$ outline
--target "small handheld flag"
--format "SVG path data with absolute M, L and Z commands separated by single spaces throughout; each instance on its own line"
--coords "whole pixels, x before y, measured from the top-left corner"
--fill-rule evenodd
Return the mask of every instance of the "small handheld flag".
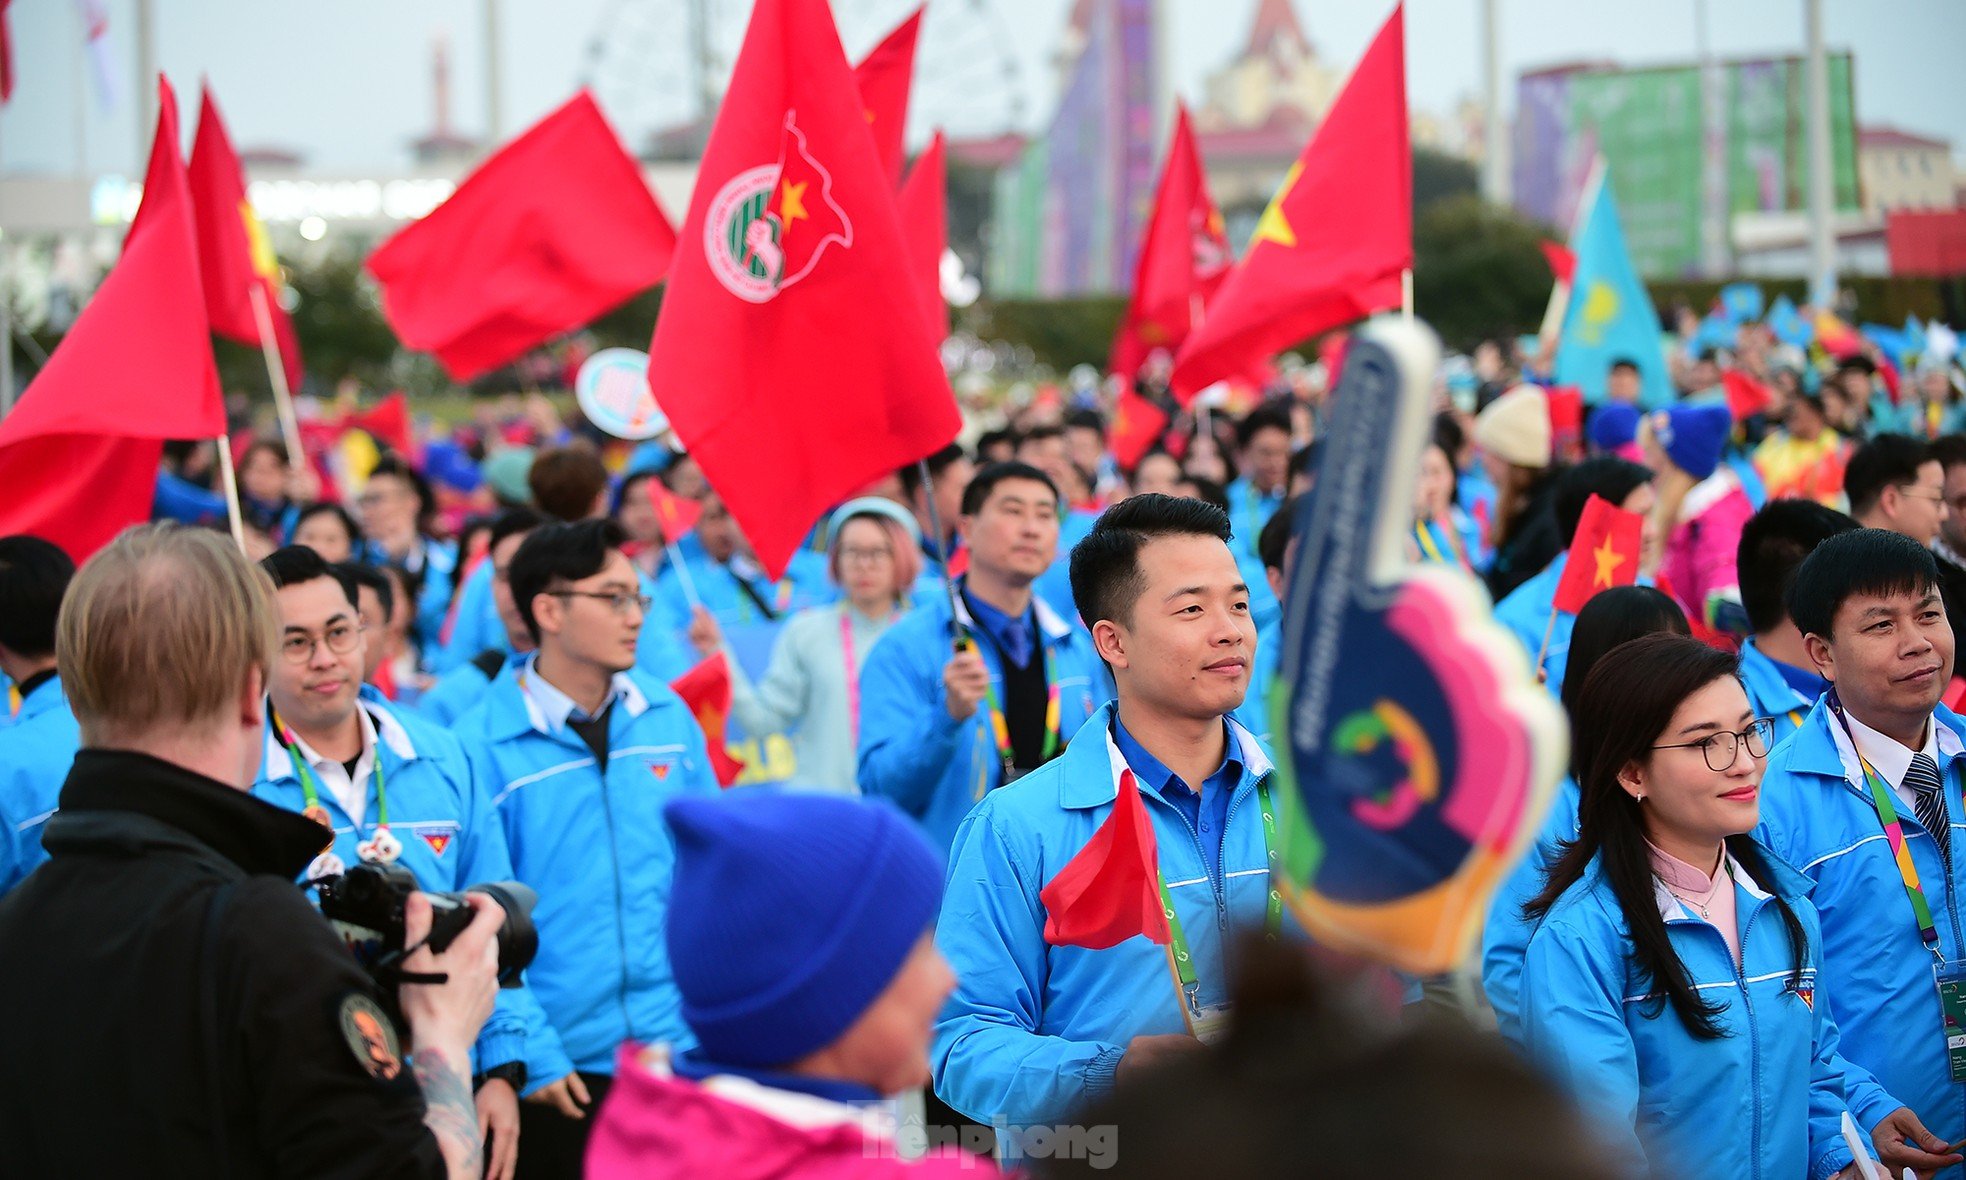
M 1586 503 L 1569 550 L 1569 558 L 1554 595 L 1554 610 L 1575 614 L 1600 590 L 1634 584 L 1637 578 L 1644 520 L 1640 514 L 1624 510 L 1593 494 Z
M 1046 914 L 1043 936 L 1048 945 L 1105 949 L 1140 934 L 1161 945 L 1170 944 L 1171 932 L 1160 899 L 1156 839 L 1131 769 L 1121 771 L 1114 808 L 1082 849 L 1039 892 Z
M 671 683 L 671 687 L 689 708 L 704 733 L 709 757 L 719 785 L 727 788 L 735 782 L 744 769 L 744 763 L 730 754 L 726 746 L 726 725 L 732 703 L 732 685 L 729 667 L 724 653 L 717 652 L 702 661 Z

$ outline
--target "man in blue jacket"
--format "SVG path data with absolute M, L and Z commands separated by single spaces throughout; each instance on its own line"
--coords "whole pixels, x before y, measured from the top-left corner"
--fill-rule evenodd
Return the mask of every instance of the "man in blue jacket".
M 1108 682 L 1085 632 L 1058 616 L 1034 593 L 1034 584 L 1054 559 L 1059 529 L 1056 488 L 1041 471 L 1014 461 L 984 467 L 964 490 L 962 529 L 971 560 L 958 585 L 954 619 L 947 595 L 918 606 L 888 631 L 869 653 L 860 681 L 859 780 L 864 793 L 890 799 L 921 823 L 938 848 L 946 848 L 965 814 L 988 792 L 1056 758 L 1105 696 Z
M 1742 604 L 1754 634 L 1741 645 L 1740 673 L 1756 715 L 1772 720 L 1776 744 L 1796 731 L 1827 685 L 1808 655 L 1802 632 L 1789 617 L 1785 597 L 1803 560 L 1826 538 L 1860 527 L 1848 516 L 1810 500 L 1788 499 L 1773 501 L 1758 511 L 1744 526 L 1737 551 L 1738 578 Z
M 698 606 L 707 611 L 723 630 L 785 619 L 807 607 L 836 601 L 838 592 L 827 576 L 825 556 L 805 548 L 795 552 L 783 578 L 773 582 L 757 561 L 742 530 L 715 492 L 706 496 L 695 528 L 671 544 L 657 582 L 656 602 L 673 628 L 679 650 L 690 651 L 686 633 Z
M 1199 501 L 1149 493 L 1108 509 L 1073 554 L 1073 588 L 1100 655 L 1113 670 L 1119 699 L 1096 713 L 1062 758 L 982 800 L 957 831 L 937 939 L 960 980 L 938 1023 L 933 1054 L 936 1093 L 953 1108 L 981 1122 L 1022 1129 L 1070 1123 L 1073 1110 L 1112 1087 L 1117 1076 L 1194 1048 L 1223 1028 L 1228 994 L 1227 947 L 1238 927 L 1282 929 L 1281 902 L 1271 883 L 1271 763 L 1254 737 L 1229 716 L 1243 700 L 1258 641 L 1225 512 Z M 1049 910 L 1041 893 L 1112 815 L 1120 791 L 1137 791 L 1154 833 L 1163 898 L 1172 906 L 1171 949 L 1143 937 L 1101 938 L 1074 934 L 1075 914 Z
M 1808 655 L 1831 685 L 1790 738 L 1771 753 L 1762 785 L 1759 839 L 1813 881 L 1812 899 L 1822 920 L 1822 974 L 1817 994 L 1841 1027 L 1843 1056 L 1875 1077 L 1883 1092 L 1853 1090 L 1853 1117 L 1871 1133 L 1891 1174 L 1909 1166 L 1923 1173 L 1961 1161 L 1943 1148 L 1966 1133 L 1966 1056 L 1948 1048 L 1960 1002 L 1966 1002 L 1966 948 L 1960 896 L 1966 888 L 1966 811 L 1960 800 L 1966 721 L 1938 703 L 1953 666 L 1952 632 L 1938 592 L 1936 566 L 1929 552 L 1909 538 L 1877 529 L 1857 529 L 1827 538 L 1800 564 L 1788 597 L 1788 613 L 1805 638 Z
M 48 857 L 39 840 L 43 826 L 55 809 L 59 792 L 79 743 L 79 731 L 55 669 L 55 631 L 62 599 L 76 568 L 71 558 L 57 546 L 31 534 L 0 538 L 0 671 L 20 695 L 17 707 L 0 720 L 0 895 L 8 891 Z
M 481 579 L 502 633 L 502 643 L 489 645 L 471 654 L 462 663 L 441 674 L 434 685 L 416 700 L 416 714 L 446 727 L 476 704 L 505 665 L 533 651 L 532 639 L 512 602 L 508 578 L 510 562 L 524 538 L 547 520 L 540 513 L 524 507 L 509 509 L 495 519 L 489 532 L 486 559 L 466 583 L 467 590 Z
M 664 932 L 674 851 L 661 815 L 664 804 L 682 795 L 717 791 L 701 728 L 671 689 L 637 669 L 637 642 L 647 604 L 617 524 L 596 520 L 543 525 L 521 542 L 507 573 L 514 602 L 538 650 L 523 663 L 506 669 L 456 728 L 498 810 L 517 877 L 537 891 L 540 950 L 527 978 L 577 1073 L 530 1095 L 522 1110 L 521 1176 L 579 1176 L 589 1125 L 587 1105 L 606 1096 L 618 1046 L 627 1041 L 691 1044 L 666 951 Z
M 358 863 L 401 865 L 427 890 L 452 891 L 513 876 L 503 831 L 459 741 L 447 733 L 400 715 L 361 680 L 369 634 L 359 625 L 353 580 L 346 566 L 329 566 L 312 549 L 296 546 L 279 549 L 259 563 L 275 585 L 283 639 L 266 684 L 270 709 L 261 764 L 251 791 L 259 798 L 322 824 L 323 849 L 306 870 L 307 879 L 335 875 Z M 573 1071 L 535 999 L 522 987 L 500 990 L 497 1007 L 475 1041 L 476 1108 L 490 1139 L 488 1177 L 509 1180 L 516 1159 L 520 1094 L 528 1089 L 528 1063 L 538 1065 L 534 1090 Z

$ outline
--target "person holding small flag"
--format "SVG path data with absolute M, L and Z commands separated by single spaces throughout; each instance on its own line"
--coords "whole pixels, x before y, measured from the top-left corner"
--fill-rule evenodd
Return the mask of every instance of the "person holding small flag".
M 1229 716 L 1243 701 L 1258 642 L 1226 512 L 1198 501 L 1143 494 L 1110 508 L 1073 554 L 1073 582 L 1082 616 L 1093 621 L 1094 643 L 1116 679 L 1119 699 L 1096 712 L 1062 757 L 980 802 L 957 831 L 937 938 L 959 979 L 936 1030 L 935 1093 L 965 1116 L 1014 1128 L 1059 1124 L 1125 1073 L 1200 1047 L 1224 1028 L 1229 981 L 1226 949 L 1239 926 L 1281 934 L 1283 906 L 1271 879 L 1276 844 L 1270 759 L 1253 735 Z
M 303 880 L 336 875 L 357 864 L 403 867 L 427 890 L 448 891 L 513 877 L 505 835 L 458 739 L 404 715 L 361 685 L 367 645 L 381 640 L 359 624 L 354 581 L 346 566 L 330 566 L 309 548 L 293 546 L 278 550 L 259 564 L 272 580 L 282 638 L 267 678 L 268 713 L 263 752 L 251 791 L 258 798 L 320 824 L 323 848 L 303 873 Z M 529 988 L 500 989 L 495 1009 L 475 1044 L 476 1111 L 491 1141 L 488 1177 L 509 1180 L 518 1155 L 519 1095 L 573 1073 Z M 529 1062 L 540 1068 L 529 1083 Z
M 1040 470 L 1014 461 L 984 467 L 965 489 L 960 525 L 971 561 L 941 599 L 919 606 L 888 631 L 868 655 L 862 676 L 857 766 L 862 792 L 890 800 L 919 821 L 938 847 L 947 847 L 964 815 L 989 792 L 1057 758 L 1104 697 L 1108 681 L 1085 631 L 1059 616 L 1034 592 L 1034 585 L 1055 559 L 1059 526 L 1057 489 Z
M 719 790 L 702 730 L 677 693 L 637 668 L 637 644 L 648 599 L 622 546 L 626 538 L 611 520 L 543 524 L 520 543 L 506 573 L 512 600 L 538 650 L 498 675 L 483 699 L 454 725 L 504 827 L 516 877 L 537 891 L 540 952 L 526 977 L 577 1073 L 564 1076 L 539 1068 L 529 1048 L 528 1069 L 553 1080 L 522 1103 L 520 1176 L 578 1176 L 590 1121 L 585 1107 L 604 1097 L 622 1041 L 689 1043 L 662 937 L 674 853 L 660 810 L 670 799 Z
M 1649 469 L 1626 460 L 1605 456 L 1580 463 L 1557 478 L 1555 500 L 1555 526 L 1571 546 L 1495 606 L 1495 619 L 1515 634 L 1551 693 L 1560 697 L 1575 613 L 1598 588 L 1632 584 L 1651 585 L 1649 570 L 1655 548 L 1652 515 L 1656 503 Z M 1593 528 L 1584 528 L 1587 513 Z M 1591 509 L 1593 499 L 1603 506 Z
M 778 622 L 807 607 L 831 603 L 838 593 L 826 579 L 823 556 L 802 548 L 793 554 L 784 577 L 776 580 L 766 575 L 741 527 L 720 496 L 713 491 L 704 497 L 693 530 L 671 541 L 667 564 L 657 580 L 657 606 L 676 626 L 675 641 L 681 651 L 691 648 L 689 629 L 698 624 L 700 610 L 721 628 Z

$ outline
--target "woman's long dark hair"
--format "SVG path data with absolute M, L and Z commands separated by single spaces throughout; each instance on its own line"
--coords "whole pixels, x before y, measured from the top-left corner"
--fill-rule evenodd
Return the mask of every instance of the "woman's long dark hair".
M 1716 1022 L 1721 1008 L 1702 999 L 1670 941 L 1665 922 L 1658 911 L 1641 805 L 1619 785 L 1618 773 L 1634 762 L 1646 762 L 1680 706 L 1692 695 L 1723 677 L 1739 676 L 1737 659 L 1697 641 L 1672 634 L 1651 634 L 1620 645 L 1598 661 L 1573 701 L 1573 763 L 1580 788 L 1579 834 L 1549 867 L 1542 892 L 1524 906 L 1525 917 L 1538 920 L 1583 876 L 1594 857 L 1620 905 L 1632 937 L 1631 958 L 1654 992 L 1640 1009 L 1648 1018 L 1660 1014 L 1663 996 L 1695 1038 L 1712 1039 L 1725 1034 Z M 1772 880 L 1771 869 L 1757 845 L 1745 835 L 1727 838 L 1727 851 L 1765 888 Z M 1795 956 L 1794 980 L 1799 983 L 1807 954 L 1806 933 L 1788 900 L 1776 894 Z

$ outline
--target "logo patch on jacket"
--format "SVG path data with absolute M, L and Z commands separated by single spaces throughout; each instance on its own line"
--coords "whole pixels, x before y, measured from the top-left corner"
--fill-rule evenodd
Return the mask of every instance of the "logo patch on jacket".
M 659 763 L 652 762 L 647 764 L 650 771 L 660 781 L 666 781 L 672 769 L 672 764 L 667 762 Z
M 338 1022 L 340 1030 L 359 1066 L 378 1081 L 391 1081 L 401 1073 L 402 1065 L 398 1036 L 388 1018 L 374 1000 L 358 992 L 350 992 L 341 1002 L 338 1009 Z
M 441 858 L 452 841 L 454 833 L 447 831 L 423 831 L 418 834 L 432 850 L 435 855 Z

